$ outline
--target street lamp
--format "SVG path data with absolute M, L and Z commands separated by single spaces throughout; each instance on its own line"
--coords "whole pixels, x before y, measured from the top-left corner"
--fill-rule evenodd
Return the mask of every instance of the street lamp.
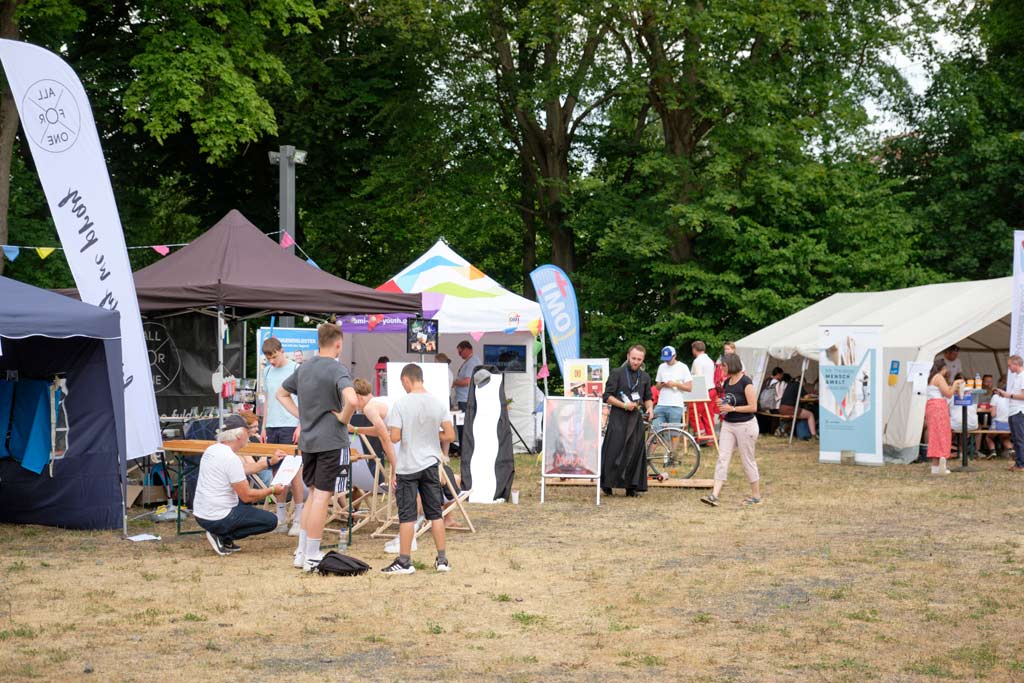
M 270 151 L 268 155 L 270 163 L 279 167 L 279 241 L 283 242 L 286 234 L 290 235 L 294 244 L 295 238 L 295 166 L 306 162 L 307 152 L 290 145 L 281 145 L 278 152 Z M 281 319 L 281 327 L 294 327 L 294 318 L 289 315 Z M 294 255 L 295 251 L 293 243 L 286 248 L 289 254 Z

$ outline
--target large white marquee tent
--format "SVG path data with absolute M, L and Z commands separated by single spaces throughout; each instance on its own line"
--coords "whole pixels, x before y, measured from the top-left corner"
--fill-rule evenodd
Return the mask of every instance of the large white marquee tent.
M 909 361 L 930 362 L 949 345 L 958 344 L 961 349 L 960 357 L 965 374 L 988 373 L 998 378 L 1004 375 L 1009 346 L 1012 299 L 1012 277 L 988 280 L 938 284 L 878 292 L 836 294 L 737 341 L 737 351 L 759 386 L 770 363 L 780 363 L 795 375 L 799 375 L 802 357 L 809 360 L 808 377 L 817 378 L 818 334 L 820 324 L 881 325 L 885 372 L 889 372 L 893 361 L 899 361 L 899 380 L 893 387 L 882 377 L 883 441 L 886 458 L 908 462 L 916 457 L 923 424 L 925 397 L 914 395 L 905 377 Z

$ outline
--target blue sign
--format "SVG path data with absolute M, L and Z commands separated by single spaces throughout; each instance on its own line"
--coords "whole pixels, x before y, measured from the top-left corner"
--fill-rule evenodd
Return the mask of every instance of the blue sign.
M 962 398 L 958 395 L 954 395 L 953 400 L 953 404 L 956 406 L 968 406 L 973 405 L 973 393 L 966 393 Z
M 530 274 L 542 312 L 548 334 L 563 376 L 566 376 L 564 364 L 566 360 L 580 358 L 579 313 L 574 289 L 566 274 L 559 267 L 548 264 L 539 267 Z
M 892 375 L 899 375 L 900 364 L 900 360 L 892 360 L 891 362 L 889 374 Z

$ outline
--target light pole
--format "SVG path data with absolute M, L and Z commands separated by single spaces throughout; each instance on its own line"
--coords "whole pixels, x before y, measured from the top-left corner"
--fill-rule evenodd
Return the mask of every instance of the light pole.
M 307 152 L 290 145 L 281 145 L 278 152 L 268 152 L 270 163 L 279 167 L 279 241 L 284 243 L 285 235 L 289 235 L 294 243 L 295 237 L 295 165 L 304 164 L 306 160 Z M 290 316 L 283 316 L 280 323 L 280 327 L 294 327 L 294 318 Z M 294 245 L 291 244 L 286 248 L 289 254 L 294 255 L 295 251 Z

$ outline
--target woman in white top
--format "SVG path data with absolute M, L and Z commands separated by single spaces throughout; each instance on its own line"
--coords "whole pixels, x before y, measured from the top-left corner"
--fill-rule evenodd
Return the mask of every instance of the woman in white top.
M 950 414 L 947 400 L 958 390 L 964 380 L 955 380 L 951 386 L 947 380 L 948 371 L 943 360 L 939 359 L 933 365 L 929 374 L 925 418 L 928 434 L 927 458 L 933 459 L 932 474 L 949 474 L 945 463 L 951 452 L 951 433 Z
M 992 412 L 992 424 L 991 429 L 1009 432 L 1009 399 L 994 392 L 990 401 Z M 1008 435 L 1001 436 L 1002 450 L 1005 452 L 1012 449 L 1012 442 Z M 995 448 L 994 438 L 990 435 L 986 435 L 985 442 L 985 446 L 990 452 L 994 452 Z M 999 389 L 1005 390 L 1006 383 L 1003 379 L 999 384 Z

